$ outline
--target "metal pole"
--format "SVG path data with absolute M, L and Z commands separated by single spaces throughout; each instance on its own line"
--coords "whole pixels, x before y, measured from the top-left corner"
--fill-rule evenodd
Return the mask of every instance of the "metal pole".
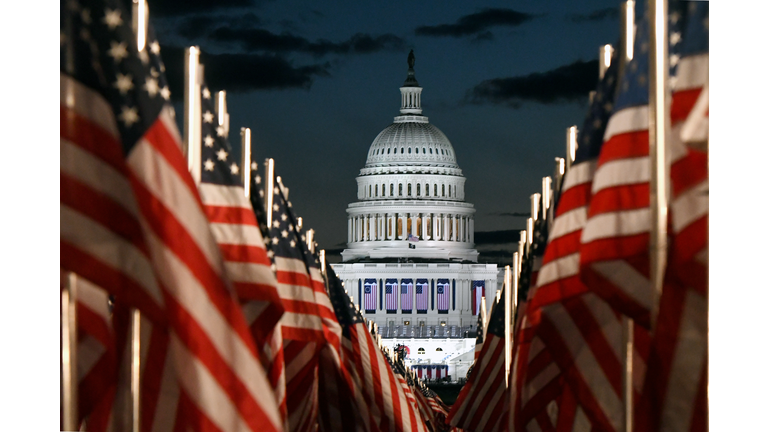
M 552 204 L 551 202 L 552 192 L 552 177 L 547 176 L 542 178 L 542 192 L 541 196 L 542 202 L 542 212 L 541 216 L 544 220 L 548 220 L 548 215 L 549 209 Z
M 132 341 L 131 348 L 131 396 L 132 418 L 131 427 L 132 432 L 140 432 L 141 406 L 140 407 L 141 383 L 141 315 L 139 309 L 132 309 L 132 324 L 131 337 Z
M 274 177 L 274 159 L 268 158 L 265 163 L 266 169 L 265 194 L 266 213 L 267 225 L 267 229 L 271 228 L 272 218 L 272 211 L 274 200 L 274 190 L 275 186 Z
M 624 315 L 622 318 L 622 332 L 623 350 L 622 354 L 623 360 L 623 373 L 622 386 L 624 406 L 624 432 L 632 432 L 633 428 L 633 357 L 634 350 L 633 345 L 634 340 L 633 335 L 634 324 L 633 321 Z
M 227 111 L 226 91 L 222 90 L 217 93 L 215 104 L 215 108 L 218 114 L 218 124 L 224 128 L 224 136 L 228 138 L 229 132 L 229 121 L 230 117 Z
M 306 237 L 307 245 L 308 248 L 311 253 L 314 253 L 314 231 L 313 229 L 309 229 L 306 233 Z
M 599 78 L 602 79 L 605 73 L 609 67 L 611 62 L 612 55 L 614 50 L 610 44 L 607 44 L 600 47 L 600 51 L 599 56 L 600 59 L 599 64 Z
M 567 151 L 565 165 L 566 163 L 566 171 L 569 170 L 575 158 L 576 151 L 578 146 L 577 141 L 578 130 L 577 126 L 572 126 L 567 129 Z
M 130 383 L 131 393 L 131 428 L 132 432 L 140 432 L 141 405 L 140 405 L 141 371 L 141 337 L 140 328 L 141 315 L 138 309 L 132 308 L 131 349 L 131 379 Z M 148 23 L 148 9 L 146 0 L 133 0 L 133 24 L 135 33 L 137 37 L 137 49 L 140 54 L 146 50 L 146 46 Z M 199 106 L 194 110 L 197 114 L 197 122 L 201 128 L 200 113 L 200 107 Z M 194 61 L 199 63 L 199 57 L 196 57 Z M 199 89 L 198 87 L 197 99 L 199 102 Z M 198 128 L 198 135 L 202 135 L 200 129 Z M 200 162 L 196 167 L 200 170 Z M 185 96 L 185 110 L 186 108 L 186 94 Z M 199 182 L 199 176 L 195 179 Z
M 516 268 L 517 270 L 516 277 L 519 277 L 522 265 L 522 261 L 524 256 L 525 249 L 527 244 L 527 230 L 522 230 L 518 233 L 520 233 L 520 239 L 518 244 L 518 248 L 517 257 L 514 261 L 517 266 Z
M 512 288 L 512 271 L 509 266 L 505 266 L 504 279 L 504 308 L 504 325 L 505 337 L 504 341 L 505 365 L 505 383 L 508 388 L 509 375 L 511 364 L 511 352 L 512 344 L 511 323 Z M 517 253 L 515 253 L 514 258 L 515 268 L 517 265 Z
M 303 225 L 303 218 L 301 217 L 297 217 L 297 229 L 300 230 L 302 229 Z
M 147 3 L 146 0 L 133 0 L 133 11 L 132 18 L 133 30 L 137 37 L 137 49 L 139 53 L 143 52 L 146 46 L 148 19 Z
M 651 212 L 650 271 L 654 297 L 651 326 L 655 326 L 655 320 L 658 309 L 658 302 L 662 291 L 663 277 L 666 264 L 667 234 L 667 178 L 665 157 L 667 132 L 669 128 L 669 99 L 667 95 L 668 68 L 667 57 L 667 2 L 663 0 L 653 0 L 650 4 L 650 41 L 649 64 L 650 68 L 649 111 L 649 146 L 651 170 L 650 189 L 650 204 Z
M 537 221 L 539 217 L 539 203 L 542 197 L 542 194 L 536 193 L 535 193 L 530 196 L 531 204 L 531 218 L 535 221 Z
M 242 167 L 241 174 L 244 190 L 244 194 L 246 198 L 250 198 L 251 176 L 251 133 L 250 128 L 241 127 L 241 165 Z
M 77 367 L 77 315 L 76 310 L 77 282 L 76 275 L 71 272 L 67 272 L 65 285 L 61 292 L 61 353 L 62 403 L 63 407 L 62 418 L 62 430 L 74 431 L 79 429 L 77 423 L 78 418 Z
M 199 184 L 201 173 L 201 126 L 202 122 L 201 113 L 201 95 L 202 67 L 199 63 L 200 50 L 196 45 L 185 49 L 185 85 L 184 108 L 184 148 L 185 154 L 188 160 L 188 167 L 196 184 Z

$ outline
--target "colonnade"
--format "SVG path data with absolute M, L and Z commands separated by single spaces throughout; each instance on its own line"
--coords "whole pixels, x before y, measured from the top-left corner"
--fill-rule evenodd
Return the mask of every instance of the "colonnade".
M 348 220 L 348 242 L 407 240 L 410 234 L 422 241 L 430 240 L 474 243 L 474 218 L 470 215 L 442 213 L 404 212 L 402 213 L 375 213 L 350 216 Z

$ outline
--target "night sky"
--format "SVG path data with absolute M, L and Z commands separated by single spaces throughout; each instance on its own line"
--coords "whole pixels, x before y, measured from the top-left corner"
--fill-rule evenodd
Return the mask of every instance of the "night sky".
M 230 119 L 230 141 L 239 155 L 240 127 L 252 128 L 254 152 L 260 158 L 273 157 L 297 213 L 315 233 L 321 249 L 342 249 L 347 237 L 346 206 L 356 200 L 356 177 L 366 161 L 367 150 L 375 137 L 399 114 L 400 88 L 406 77 L 408 51 L 414 49 L 416 76 L 422 88 L 423 114 L 449 137 L 466 180 L 466 200 L 476 205 L 476 232 L 505 231 L 499 236 L 490 233 L 477 236 L 478 245 L 518 241 L 516 231 L 524 228 L 532 194 L 541 190 L 541 178 L 554 173 L 554 158 L 565 154 L 566 127 L 583 123 L 589 93 L 598 80 L 597 58 L 600 45 L 617 42 L 620 29 L 620 0 L 594 0 L 578 2 L 467 2 L 459 1 L 323 2 L 227 0 L 214 3 L 202 0 L 180 2 L 151 0 L 150 17 L 159 39 L 181 127 L 183 103 L 183 47 L 197 45 L 202 49 L 206 80 L 212 90 L 227 90 Z

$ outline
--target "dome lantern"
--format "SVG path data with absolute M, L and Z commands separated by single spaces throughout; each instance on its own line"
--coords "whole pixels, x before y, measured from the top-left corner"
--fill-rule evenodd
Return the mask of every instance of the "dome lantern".
M 401 95 L 401 104 L 400 113 L 402 114 L 421 115 L 422 111 L 421 106 L 421 95 L 422 89 L 419 85 L 415 77 L 414 65 L 415 63 L 415 56 L 412 49 L 408 57 L 408 63 L 409 67 L 407 77 L 403 85 L 400 89 Z

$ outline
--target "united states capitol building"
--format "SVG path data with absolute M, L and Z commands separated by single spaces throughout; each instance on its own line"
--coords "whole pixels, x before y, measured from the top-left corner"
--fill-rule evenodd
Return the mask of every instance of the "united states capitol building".
M 350 296 L 366 317 L 378 325 L 385 344 L 391 347 L 400 344 L 407 346 L 407 362 L 424 377 L 445 377 L 446 371 L 453 381 L 464 377 L 472 362 L 478 312 L 483 294 L 488 298 L 488 308 L 497 289 L 499 273 L 496 264 L 479 264 L 474 242 L 474 205 L 465 201 L 465 179 L 459 167 L 454 149 L 447 137 L 422 114 L 421 102 L 422 90 L 414 75 L 414 58 L 411 52 L 406 81 L 400 89 L 400 115 L 374 139 L 368 151 L 365 165 L 357 178 L 357 201 L 348 205 L 348 231 L 347 246 L 342 253 L 342 262 L 332 265 Z

